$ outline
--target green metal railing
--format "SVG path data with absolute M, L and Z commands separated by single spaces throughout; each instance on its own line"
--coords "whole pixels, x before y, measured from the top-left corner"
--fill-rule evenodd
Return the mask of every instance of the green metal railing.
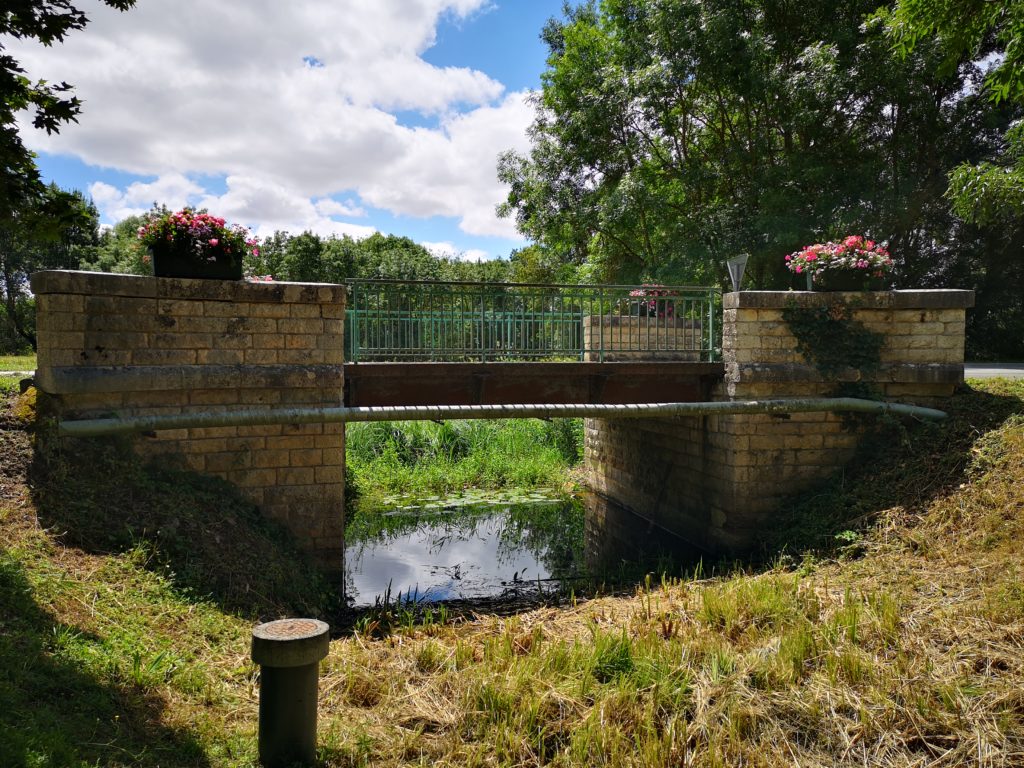
M 346 360 L 353 362 L 407 361 L 626 360 L 717 360 L 721 346 L 721 292 L 718 288 L 683 286 L 622 286 L 511 284 L 419 281 L 352 280 L 346 322 Z

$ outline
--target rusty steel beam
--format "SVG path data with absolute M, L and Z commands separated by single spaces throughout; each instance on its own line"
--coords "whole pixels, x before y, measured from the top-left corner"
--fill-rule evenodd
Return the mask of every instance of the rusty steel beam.
M 573 404 L 627 404 L 665 402 L 698 402 L 708 399 L 711 385 L 722 378 L 724 368 L 721 363 L 663 361 L 659 362 L 409 363 L 345 363 L 345 407 L 424 405 Z

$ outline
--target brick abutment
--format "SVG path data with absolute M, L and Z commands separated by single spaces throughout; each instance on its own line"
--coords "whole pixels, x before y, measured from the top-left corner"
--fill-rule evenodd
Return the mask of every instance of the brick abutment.
M 341 285 L 231 282 L 159 278 L 94 273 L 53 271 L 34 274 L 31 286 L 37 302 L 38 348 L 37 387 L 53 397 L 62 418 L 74 419 L 115 415 L 122 417 L 268 408 L 342 405 L 345 287 Z M 342 568 L 344 545 L 344 427 L 340 424 L 291 424 L 287 425 L 165 430 L 133 438 L 133 448 L 140 454 L 225 479 L 293 533 L 301 547 L 329 571 Z
M 805 413 L 780 416 L 758 415 L 713 416 L 636 420 L 587 419 L 585 426 L 585 465 L 588 484 L 597 492 L 706 551 L 736 555 L 756 548 L 784 500 L 821 482 L 850 461 L 866 432 L 833 413 Z M 841 383 L 857 383 L 883 399 L 939 408 L 963 380 L 965 311 L 973 305 L 973 291 L 928 290 L 867 293 L 768 292 L 727 293 L 723 298 L 723 358 L 726 378 L 712 390 L 713 401 L 833 396 Z M 790 307 L 839 312 L 882 338 L 878 364 L 873 371 L 842 370 L 835 377 L 826 377 L 798 351 L 798 342 L 782 314 Z

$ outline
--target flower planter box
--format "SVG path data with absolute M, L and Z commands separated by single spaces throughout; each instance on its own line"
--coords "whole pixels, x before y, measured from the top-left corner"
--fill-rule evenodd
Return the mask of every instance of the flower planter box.
M 846 291 L 877 291 L 887 289 L 885 277 L 877 277 L 867 270 L 851 269 L 826 269 L 807 275 L 808 290 L 827 292 Z
M 241 280 L 243 271 L 241 259 L 202 261 L 190 258 L 183 258 L 180 254 L 165 252 L 156 249 L 151 251 L 154 271 L 154 275 L 160 277 L 231 280 Z
M 247 229 L 238 225 L 228 226 L 223 218 L 187 207 L 173 213 L 165 208 L 156 207 L 146 216 L 137 233 L 139 240 L 148 251 L 153 263 L 154 276 L 161 277 L 231 280 L 242 280 L 243 258 L 246 253 L 258 254 L 258 242 L 250 236 Z

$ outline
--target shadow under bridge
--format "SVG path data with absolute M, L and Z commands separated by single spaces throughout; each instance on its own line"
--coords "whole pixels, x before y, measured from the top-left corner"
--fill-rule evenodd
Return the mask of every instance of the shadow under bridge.
M 686 286 L 621 286 L 510 284 L 419 281 L 349 280 L 349 307 L 346 314 L 345 406 L 572 404 L 624 404 L 707 401 L 711 386 L 721 378 L 721 293 L 717 288 Z

